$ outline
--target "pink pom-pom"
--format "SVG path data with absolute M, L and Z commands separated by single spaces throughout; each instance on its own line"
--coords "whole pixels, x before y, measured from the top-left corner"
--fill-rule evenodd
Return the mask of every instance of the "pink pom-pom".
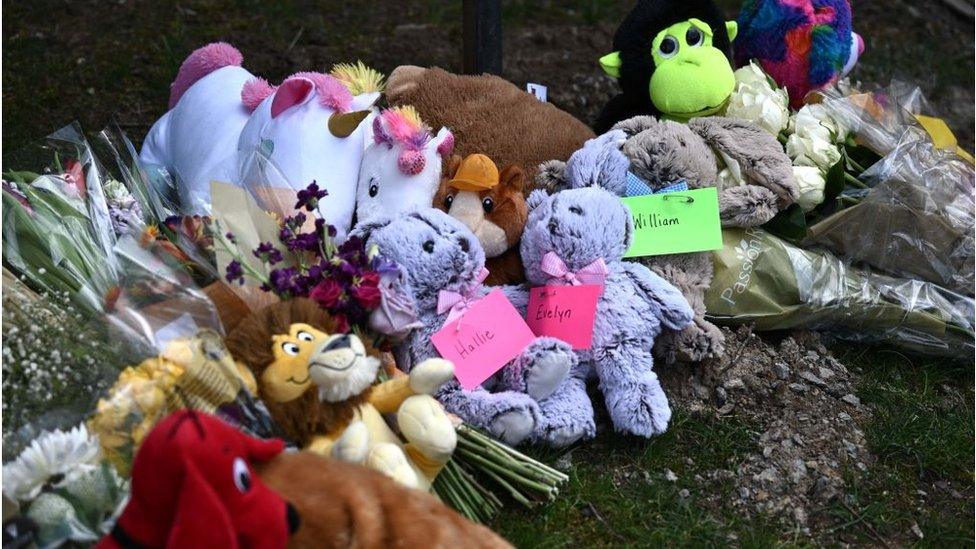
M 177 77 L 171 85 L 169 108 L 173 108 L 185 92 L 200 79 L 221 68 L 228 66 L 240 66 L 243 61 L 243 57 L 239 50 L 227 43 L 217 42 L 201 47 L 190 54 L 180 67 Z
M 243 103 L 248 110 L 253 112 L 265 99 L 275 93 L 276 87 L 271 85 L 264 78 L 256 77 L 245 83 L 242 89 L 241 96 Z
M 422 172 L 426 164 L 426 160 L 422 152 L 418 150 L 408 149 L 401 152 L 398 158 L 398 167 L 401 172 L 410 176 L 416 175 Z
M 443 141 L 439 144 L 437 148 L 437 152 L 441 157 L 445 158 L 449 156 L 452 152 L 455 144 L 453 133 L 448 132 Z

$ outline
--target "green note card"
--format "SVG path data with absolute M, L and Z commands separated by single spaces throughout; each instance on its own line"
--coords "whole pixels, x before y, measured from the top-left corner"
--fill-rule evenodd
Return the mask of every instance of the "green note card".
M 624 257 L 636 257 L 707 251 L 719 249 L 723 246 L 717 191 L 715 187 L 692 190 L 621 198 L 631 211 L 635 233 L 632 244 Z

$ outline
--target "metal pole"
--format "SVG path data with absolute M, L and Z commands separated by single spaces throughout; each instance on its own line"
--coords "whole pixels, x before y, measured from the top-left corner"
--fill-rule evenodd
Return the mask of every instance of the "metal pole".
M 463 71 L 467 74 L 476 74 L 489 73 L 498 75 L 502 74 L 502 43 L 501 0 L 463 0 Z

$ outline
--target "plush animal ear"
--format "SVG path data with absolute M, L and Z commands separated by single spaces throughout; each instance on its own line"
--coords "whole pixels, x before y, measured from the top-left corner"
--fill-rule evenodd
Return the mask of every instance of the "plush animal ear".
M 550 193 L 565 189 L 569 186 L 566 180 L 566 162 L 558 160 L 549 160 L 539 165 L 534 181 L 536 189 L 543 189 Z
M 297 77 L 288 79 L 279 86 L 272 101 L 271 110 L 272 118 L 275 118 L 288 109 L 295 106 L 305 103 L 311 96 L 315 88 L 314 83 L 309 79 L 301 77 Z
M 527 205 L 530 212 L 534 210 L 537 207 L 546 202 L 550 195 L 545 190 L 539 189 L 535 189 L 537 190 L 532 191 L 527 199 Z
M 231 518 L 222 500 L 192 462 L 188 462 L 179 490 L 181 491 L 166 546 L 173 549 L 185 547 L 238 547 L 238 542 Z M 233 471 L 227 470 L 226 475 L 232 475 Z
M 370 238 L 373 232 L 373 231 L 384 228 L 392 223 L 392 219 L 388 216 L 382 215 L 383 216 L 378 216 L 370 221 L 358 224 L 354 227 L 349 236 L 351 237 L 356 236 L 366 243 Z
M 604 71 L 609 75 L 615 78 L 620 78 L 620 71 L 622 64 L 619 51 L 615 51 L 611 53 L 599 58 L 599 62 Z
M 733 42 L 737 36 L 738 32 L 738 25 L 736 21 L 728 21 L 724 24 L 726 24 L 726 28 L 730 43 Z
M 261 439 L 247 435 L 242 434 L 243 440 L 248 453 L 247 457 L 249 461 L 264 462 L 271 460 L 284 450 L 285 444 L 283 440 L 279 439 Z
M 525 175 L 522 169 L 516 165 L 510 165 L 502 170 L 499 177 L 501 185 L 511 187 L 514 191 L 521 192 L 523 191 L 525 179 Z
M 436 149 L 439 155 L 444 158 L 450 155 L 453 151 L 455 140 L 452 132 L 445 127 L 442 127 L 433 140 L 436 145 Z
M 453 179 L 459 169 L 463 159 L 460 155 L 452 154 L 449 160 L 445 164 L 445 169 L 443 175 L 448 179 Z
M 791 161 L 775 137 L 757 125 L 749 122 L 721 117 L 701 117 L 690 120 L 686 126 L 700 137 L 720 156 L 727 161 L 731 160 L 738 164 L 743 175 L 752 183 L 770 189 L 778 198 L 780 208 L 785 208 L 796 200 L 798 193 Z

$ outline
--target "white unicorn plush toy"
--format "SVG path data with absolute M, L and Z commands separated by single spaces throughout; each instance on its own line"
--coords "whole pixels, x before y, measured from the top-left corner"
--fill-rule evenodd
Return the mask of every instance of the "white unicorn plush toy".
M 430 207 L 439 186 L 443 159 L 450 156 L 454 143 L 454 136 L 447 128 L 443 128 L 435 135 L 431 135 L 430 129 L 424 125 L 415 109 L 408 106 L 385 109 L 372 119 L 372 142 L 367 147 L 359 174 L 356 210 L 356 220 L 358 224 L 381 215 L 394 216 L 399 213 L 410 209 Z
M 360 123 L 370 115 L 370 108 L 380 95 L 382 76 L 361 64 L 336 66 L 330 74 L 303 72 L 292 75 L 275 87 L 241 67 L 243 57 L 237 49 L 227 43 L 213 43 L 194 51 L 183 63 L 171 87 L 170 110 L 154 124 L 143 143 L 140 158 L 145 164 L 161 166 L 176 177 L 182 212 L 207 215 L 211 210 L 210 181 L 217 180 L 243 185 L 254 175 L 255 157 L 263 157 L 273 164 L 278 180 L 258 184 L 286 187 L 296 191 L 304 188 L 314 181 L 329 193 L 327 198 L 319 202 L 320 214 L 337 228 L 339 239 L 343 238 L 351 226 L 355 207 L 357 181 L 365 145 L 365 126 Z

